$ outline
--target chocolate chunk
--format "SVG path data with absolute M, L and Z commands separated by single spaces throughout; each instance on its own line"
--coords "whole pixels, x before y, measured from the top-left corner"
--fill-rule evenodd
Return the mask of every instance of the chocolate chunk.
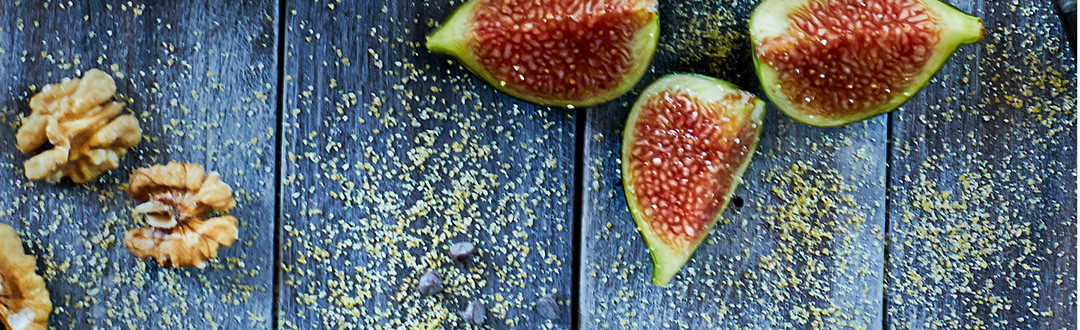
M 449 252 L 452 257 L 459 260 L 464 260 L 470 257 L 474 254 L 475 250 L 475 244 L 468 242 L 457 242 L 450 246 Z
M 440 275 L 434 271 L 429 271 L 420 278 L 418 289 L 422 295 L 433 295 L 442 291 L 443 290 L 442 279 Z
M 554 320 L 558 319 L 558 307 L 556 302 L 553 296 L 549 294 L 541 297 L 536 301 L 536 309 L 539 314 L 545 318 Z
M 477 301 L 470 301 L 465 310 L 458 312 L 458 315 L 462 317 L 462 319 L 469 323 L 477 325 L 483 324 L 486 320 L 486 310 L 483 304 Z

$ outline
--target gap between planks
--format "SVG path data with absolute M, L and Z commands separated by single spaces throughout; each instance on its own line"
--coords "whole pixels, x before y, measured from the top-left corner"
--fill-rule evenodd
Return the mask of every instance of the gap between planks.
M 571 328 L 580 328 L 580 282 L 581 268 L 582 232 L 584 197 L 584 187 L 585 149 L 587 125 L 587 109 L 581 109 L 576 112 L 575 123 L 575 137 L 574 186 L 572 211 L 573 217 L 573 248 L 572 277 L 573 281 L 571 285 L 572 290 L 570 299 L 571 303 Z
M 276 33 L 277 75 L 276 125 L 276 151 L 274 177 L 275 175 L 274 196 L 275 194 L 274 205 L 273 266 L 272 303 L 271 329 L 278 329 L 279 325 L 280 305 L 279 307 L 280 293 L 279 286 L 281 275 L 281 262 L 282 246 L 281 242 L 283 189 L 282 184 L 282 171 L 284 152 L 283 148 L 285 89 L 285 75 L 286 53 L 285 36 L 287 17 L 287 0 L 277 0 L 277 29 Z

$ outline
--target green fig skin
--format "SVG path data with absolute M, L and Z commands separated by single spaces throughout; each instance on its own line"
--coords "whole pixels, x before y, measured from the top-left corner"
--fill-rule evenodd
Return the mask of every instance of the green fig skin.
M 653 265 L 652 283 L 658 286 L 667 286 L 708 235 L 730 203 L 743 175 L 749 166 L 763 130 L 766 102 L 756 97 L 752 98 L 753 106 L 747 108 L 745 115 L 749 125 L 753 125 L 752 139 L 748 143 L 747 154 L 739 166 L 732 174 L 732 183 L 727 192 L 724 204 L 711 216 L 699 237 L 683 249 L 667 245 L 651 228 L 642 207 L 638 202 L 633 181 L 635 175 L 631 168 L 631 159 L 632 147 L 635 140 L 635 125 L 640 117 L 642 109 L 652 96 L 673 89 L 681 89 L 701 99 L 719 99 L 727 94 L 740 92 L 740 88 L 723 80 L 695 74 L 671 74 L 656 81 L 644 90 L 634 105 L 628 117 L 626 126 L 623 133 L 621 156 L 621 166 L 623 177 L 623 186 L 631 215 L 650 253 Z
M 443 22 L 441 26 L 427 37 L 426 46 L 431 52 L 448 56 L 452 58 L 493 87 L 502 92 L 519 99 L 539 105 L 569 108 L 577 108 L 586 107 L 606 102 L 621 96 L 627 92 L 638 83 L 650 65 L 658 43 L 659 33 L 659 16 L 656 12 L 656 3 L 652 0 L 639 0 L 643 9 L 652 11 L 651 19 L 641 30 L 636 33 L 631 46 L 634 60 L 630 69 L 623 77 L 617 87 L 582 99 L 562 99 L 554 97 L 540 96 L 519 92 L 505 86 L 506 83 L 496 78 L 476 59 L 472 50 L 472 25 L 476 6 L 488 0 L 470 0 L 461 5 Z
M 886 103 L 846 116 L 826 117 L 807 113 L 791 102 L 781 89 L 777 72 L 762 61 L 757 55 L 757 50 L 764 40 L 782 34 L 788 25 L 787 15 L 815 0 L 765 0 L 759 4 L 751 15 L 749 24 L 751 40 L 755 49 L 754 62 L 757 75 L 767 96 L 774 105 L 795 121 L 814 126 L 825 127 L 841 126 L 873 117 L 896 109 L 922 89 L 939 70 L 959 46 L 980 41 L 985 34 L 981 19 L 967 14 L 952 6 L 936 0 L 918 0 L 939 17 L 941 31 L 940 39 L 920 74 L 911 78 L 912 82 L 908 88 L 898 93 Z

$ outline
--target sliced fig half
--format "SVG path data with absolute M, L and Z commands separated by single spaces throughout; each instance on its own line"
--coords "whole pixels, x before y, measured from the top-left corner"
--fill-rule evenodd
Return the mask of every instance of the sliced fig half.
M 961 45 L 980 41 L 984 33 L 981 19 L 966 14 L 951 6 L 935 0 L 764 0 L 754 11 L 749 22 L 757 73 L 767 95 L 777 107 L 797 121 L 817 126 L 838 126 L 872 117 L 895 109 L 925 86 L 952 53 Z
M 693 74 L 674 74 L 659 79 L 645 90 L 634 105 L 624 130 L 622 146 L 622 163 L 623 183 L 630 211 L 650 251 L 654 265 L 653 284 L 665 286 L 688 260 L 707 235 L 725 209 L 751 160 L 762 130 L 765 111 L 765 102 L 725 81 Z
M 495 0 L 471 0 L 461 5 L 443 24 L 427 38 L 427 48 L 433 52 L 451 56 L 495 88 L 512 96 L 541 105 L 568 107 L 585 107 L 620 97 L 639 81 L 650 63 L 658 41 L 659 29 L 656 0 L 539 0 L 517 1 Z

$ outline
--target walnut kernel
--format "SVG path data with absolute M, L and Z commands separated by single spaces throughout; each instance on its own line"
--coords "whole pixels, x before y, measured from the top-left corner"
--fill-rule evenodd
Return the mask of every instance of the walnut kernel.
M 21 242 L 13 228 L 4 224 L 0 224 L 0 325 L 5 325 L 7 329 L 21 330 L 26 329 L 45 329 L 52 309 L 51 301 L 43 279 L 35 273 L 35 259 L 25 254 Z
M 22 125 L 16 135 L 17 148 L 24 153 L 31 154 L 47 144 L 51 148 L 34 156 L 25 162 L 24 166 L 27 177 L 34 180 L 58 181 L 65 176 L 77 183 L 89 182 L 102 173 L 118 166 L 120 158 L 126 155 L 127 151 L 139 143 L 142 134 L 136 118 L 131 115 L 119 115 L 123 108 L 123 103 L 112 100 L 116 90 L 115 81 L 108 75 L 96 68 L 86 72 L 81 79 L 66 79 L 60 83 L 47 85 L 38 93 L 31 98 L 30 105 L 33 112 L 22 120 Z
M 125 244 L 130 251 L 140 258 L 154 257 L 161 266 L 183 267 L 192 266 L 204 268 L 207 260 L 216 258 L 219 246 L 230 246 L 238 238 L 237 218 L 230 216 L 223 216 L 202 220 L 212 211 L 227 211 L 235 206 L 231 188 L 221 181 L 217 173 L 206 173 L 201 165 L 177 162 L 171 162 L 167 164 L 138 169 L 130 177 L 129 192 L 132 197 L 143 202 L 134 208 L 135 215 L 143 218 L 151 226 L 129 230 L 125 236 Z

